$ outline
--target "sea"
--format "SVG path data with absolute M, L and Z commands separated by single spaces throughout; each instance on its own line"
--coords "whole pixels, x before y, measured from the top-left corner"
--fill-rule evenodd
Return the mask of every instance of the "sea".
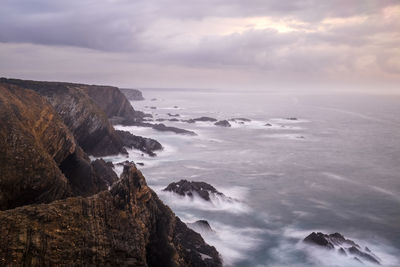
M 142 89 L 145 100 L 130 102 L 134 108 L 153 115 L 154 119 L 172 119 L 169 113 L 183 120 L 205 116 L 222 120 L 240 117 L 250 119 L 249 122 L 231 121 L 231 127 L 216 126 L 213 122 L 199 122 L 192 124 L 184 122 L 162 122 L 167 125 L 194 131 L 198 135 L 192 136 L 157 131 L 150 128 L 116 125 L 117 129 L 158 140 L 165 148 L 154 157 L 150 157 L 137 150 L 131 149 L 128 157 L 121 155 L 105 158 L 115 163 L 127 160 L 144 163 L 139 169 L 143 172 L 148 184 L 159 196 L 183 221 L 188 223 L 202 219 L 207 220 L 214 231 L 202 235 L 205 240 L 219 251 L 225 266 L 377 266 L 369 262 L 360 263 L 351 257 L 305 244 L 302 240 L 312 232 L 334 233 L 338 232 L 362 246 L 366 246 L 380 259 L 383 266 L 400 266 L 400 96 L 356 93 L 284 93 L 277 91 L 242 91 L 191 89 Z M 170 183 L 182 180 L 207 182 L 228 197 L 214 197 L 210 203 L 198 197 L 184 197 L 162 190 Z M 116 167 L 116 172 L 121 173 L 121 167 Z

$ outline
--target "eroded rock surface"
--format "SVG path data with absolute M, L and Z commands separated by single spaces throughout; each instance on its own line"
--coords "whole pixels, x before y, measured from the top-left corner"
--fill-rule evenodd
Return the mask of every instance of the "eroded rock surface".
M 127 153 L 121 141 L 116 134 L 114 129 L 109 121 L 105 113 L 87 93 L 87 85 L 56 82 L 45 82 L 22 80 L 1 78 L 0 82 L 7 84 L 13 84 L 28 90 L 32 90 L 45 97 L 54 108 L 62 119 L 64 123 L 72 132 L 78 143 L 86 153 L 96 156 L 102 156 L 121 153 Z
M 105 189 L 107 183 L 95 171 L 87 155 L 78 145 L 74 136 L 54 108 L 46 99 L 35 92 L 10 84 L 0 82 L 0 137 L 0 209 L 4 210 L 34 203 L 45 203 L 75 195 L 91 195 Z
M 27 206 L 0 212 L 0 265 L 13 265 L 18 264 L 26 266 L 38 265 L 57 266 L 206 266 L 221 266 L 221 261 L 215 248 L 206 244 L 200 235 L 191 230 L 175 216 L 171 210 L 160 201 L 156 195 L 147 185 L 143 176 L 132 163 L 124 166 L 124 170 L 119 181 L 113 185 L 110 191 L 104 191 L 91 197 L 77 197 L 60 200 L 47 204 Z

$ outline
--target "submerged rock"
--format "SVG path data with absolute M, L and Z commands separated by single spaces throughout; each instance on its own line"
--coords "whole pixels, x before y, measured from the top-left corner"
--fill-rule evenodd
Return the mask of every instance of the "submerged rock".
M 180 117 L 180 114 L 175 114 L 167 113 L 168 116 L 173 117 Z
M 219 121 L 215 123 L 214 124 L 214 125 L 224 127 L 231 127 L 231 124 L 226 120 L 222 120 L 220 121 Z
M 224 194 L 216 190 L 214 187 L 207 183 L 203 182 L 189 181 L 185 180 L 181 180 L 178 182 L 174 182 L 169 184 L 163 191 L 167 191 L 175 193 L 182 196 L 186 196 L 193 197 L 195 193 L 196 194 L 206 201 L 211 201 L 210 196 L 211 195 L 225 196 L 224 195 Z
M 235 122 L 239 121 L 246 122 L 251 122 L 251 119 L 243 118 L 232 118 L 228 120 L 230 121 L 234 121 Z
M 209 122 L 216 122 L 217 120 L 217 119 L 210 117 L 202 116 L 204 117 L 194 118 L 193 121 L 198 122 L 196 121 Z
M 370 250 L 366 248 L 363 252 L 361 248 L 357 243 L 349 239 L 347 239 L 339 233 L 330 234 L 326 234 L 319 232 L 317 233 L 313 232 L 304 239 L 303 241 L 308 244 L 319 246 L 325 248 L 329 250 L 338 250 L 339 253 L 346 256 L 349 255 L 354 255 L 356 259 L 362 262 L 362 260 L 377 264 L 381 264 L 379 258 L 374 255 Z
M 294 121 L 299 120 L 295 117 L 288 117 L 290 118 L 286 118 L 286 120 L 289 120 Z
M 196 122 L 196 121 L 192 119 L 187 119 L 189 120 L 181 120 L 182 122 L 191 123 L 191 124 Z
M 160 131 L 168 131 L 173 132 L 178 134 L 191 135 L 193 136 L 198 135 L 195 132 L 179 128 L 175 127 L 167 126 L 163 124 L 155 124 L 151 127 L 154 129 Z

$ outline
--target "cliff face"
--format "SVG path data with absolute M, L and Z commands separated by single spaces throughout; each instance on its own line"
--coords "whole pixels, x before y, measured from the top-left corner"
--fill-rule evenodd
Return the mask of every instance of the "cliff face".
M 56 82 L 44 82 L 10 79 L 1 78 L 0 82 L 7 84 L 13 84 L 17 86 L 35 91 L 46 98 L 56 110 L 66 125 L 73 133 L 79 145 L 83 148 L 86 153 L 96 156 L 102 156 L 121 153 L 126 153 L 122 143 L 105 114 L 90 96 L 88 96 L 84 89 L 85 85 Z
M 0 210 L 12 208 L 33 203 L 44 203 L 74 195 L 90 195 L 105 189 L 107 184 L 96 171 L 89 159 L 76 142 L 74 136 L 48 101 L 33 91 L 24 89 L 13 85 L 0 83 L 0 184 Z
M 142 121 L 145 116 L 146 115 L 142 112 L 134 110 L 128 100 L 125 96 L 117 87 L 105 86 L 86 85 L 80 87 L 103 109 L 110 120 L 116 123 L 127 125 L 135 124 Z
M 83 90 L 64 83 L 47 83 L 28 81 L 0 79 L 0 266 L 133 266 L 221 266 L 221 262 L 217 251 L 206 244 L 200 235 L 187 228 L 157 196 L 147 185 L 142 175 L 133 164 L 126 165 L 119 181 L 109 165 L 101 159 L 91 162 L 84 150 L 92 151 L 97 147 L 104 153 L 110 147 L 115 149 L 111 134 L 116 133 L 108 122 L 106 116 Z M 105 151 L 102 145 L 108 146 Z M 112 184 L 111 190 L 106 189 Z M 22 88 L 14 84 L 21 84 Z M 86 146 L 81 148 L 80 143 Z
M 133 164 L 126 165 L 119 181 L 113 185 L 110 191 L 105 191 L 88 198 L 77 197 L 65 199 L 46 204 L 27 206 L 11 210 L 0 212 L 0 232 L 3 236 L 0 240 L 0 265 L 22 264 L 28 266 L 52 265 L 67 266 L 83 266 L 87 265 L 114 266 L 222 266 L 216 249 L 205 244 L 200 235 L 188 229 L 156 195 L 147 185 L 142 175 Z
M 133 101 L 139 101 L 144 100 L 144 98 L 141 91 L 137 90 L 138 89 L 133 89 L 121 88 L 120 91 L 125 95 L 128 100 Z

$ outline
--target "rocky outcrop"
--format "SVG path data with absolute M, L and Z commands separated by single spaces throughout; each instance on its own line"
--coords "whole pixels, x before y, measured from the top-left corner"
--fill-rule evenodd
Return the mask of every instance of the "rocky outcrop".
M 347 256 L 353 256 L 355 260 L 362 262 L 362 261 L 366 261 L 371 263 L 380 264 L 379 258 L 372 253 L 367 247 L 363 250 L 360 245 L 349 239 L 344 238 L 344 236 L 339 233 L 329 234 L 324 234 L 320 232 L 317 233 L 313 232 L 304 239 L 305 243 L 318 246 L 330 250 L 337 251 L 341 254 Z
M 0 141 L 0 209 L 3 210 L 34 203 L 45 203 L 75 195 L 90 195 L 106 188 L 104 180 L 95 173 L 89 159 L 76 142 L 73 135 L 53 107 L 47 100 L 31 90 L 27 90 L 7 83 L 0 83 Z
M 13 265 L 17 263 L 26 266 L 95 266 L 221 266 L 221 261 L 215 248 L 206 244 L 200 235 L 191 230 L 175 216 L 171 210 L 160 201 L 156 195 L 147 185 L 143 176 L 132 163 L 124 166 L 124 170 L 119 181 L 112 186 L 111 190 L 102 192 L 87 198 L 77 197 L 56 201 L 49 204 L 33 205 L 0 212 L 0 265 Z
M 167 191 L 175 193 L 182 196 L 186 196 L 193 197 L 194 195 L 195 194 L 207 201 L 211 201 L 210 196 L 211 195 L 224 196 L 224 194 L 216 190 L 214 187 L 207 183 L 203 182 L 189 181 L 185 180 L 181 180 L 178 182 L 174 182 L 169 184 L 163 191 Z
M 45 97 L 55 109 L 65 124 L 72 132 L 79 145 L 83 148 L 86 153 L 96 156 L 102 156 L 121 153 L 127 153 L 121 141 L 116 134 L 114 129 L 108 120 L 107 116 L 103 111 L 87 93 L 87 85 L 76 84 L 56 82 L 44 82 L 10 79 L 1 78 L 0 82 L 9 84 L 13 84 L 26 89 L 33 90 Z
M 179 128 L 175 127 L 167 126 L 161 123 L 159 124 L 152 124 L 152 126 L 151 127 L 156 130 L 161 131 L 173 132 L 178 134 L 189 135 L 193 136 L 197 135 L 195 132 Z
M 153 139 L 134 135 L 127 131 L 116 130 L 117 133 L 121 139 L 125 147 L 134 148 L 146 153 L 151 156 L 156 156 L 156 152 L 155 154 L 154 151 L 161 150 L 163 149 L 162 145 L 157 141 Z
M 133 89 L 121 88 L 120 91 L 125 95 L 128 100 L 133 101 L 140 101 L 146 99 L 143 96 L 141 91 L 137 89 Z
M 214 124 L 214 125 L 224 127 L 231 127 L 231 124 L 226 120 L 222 120 L 220 121 L 219 121 L 215 123 Z

